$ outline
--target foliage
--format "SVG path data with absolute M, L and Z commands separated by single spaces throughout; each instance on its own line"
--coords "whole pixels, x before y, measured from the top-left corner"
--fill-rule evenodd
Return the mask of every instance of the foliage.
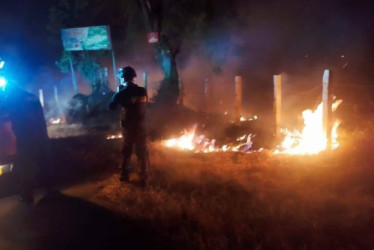
M 69 67 L 70 59 L 73 60 L 73 58 L 70 52 L 64 51 L 63 50 L 61 58 L 57 61 L 55 62 L 56 66 L 60 69 L 62 73 L 66 74 L 68 73 L 70 69 Z
M 70 70 L 70 60 L 72 60 L 73 65 L 77 66 L 78 70 L 82 75 L 86 79 L 92 84 L 90 85 L 95 85 L 98 80 L 98 76 L 97 72 L 103 67 L 97 62 L 96 56 L 88 56 L 88 51 L 82 52 L 74 52 L 63 51 L 60 59 L 55 62 L 56 66 L 60 69 L 62 73 L 67 74 Z
M 84 53 L 80 53 L 81 57 L 77 66 L 79 71 L 83 76 L 93 84 L 95 84 L 97 81 L 97 73 L 98 71 L 101 67 L 96 61 L 93 57 L 89 57 L 84 55 Z

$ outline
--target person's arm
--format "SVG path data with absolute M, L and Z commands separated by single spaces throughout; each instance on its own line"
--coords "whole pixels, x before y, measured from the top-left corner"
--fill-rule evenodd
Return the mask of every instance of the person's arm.
M 118 92 L 114 94 L 111 99 L 108 106 L 109 110 L 115 110 L 119 103 L 119 96 L 121 92 Z
M 146 100 L 147 104 L 149 101 L 147 90 L 144 88 L 145 92 Z

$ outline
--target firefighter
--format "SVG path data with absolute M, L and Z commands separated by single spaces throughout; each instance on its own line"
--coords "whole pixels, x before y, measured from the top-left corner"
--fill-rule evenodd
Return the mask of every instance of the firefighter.
M 20 185 L 20 200 L 27 203 L 34 203 L 34 190 L 36 183 L 36 178 L 38 173 L 46 169 L 46 157 L 48 138 L 47 128 L 42 107 L 38 98 L 34 95 L 26 91 L 19 87 L 14 83 L 8 85 L 3 92 L 4 97 L 0 106 L 1 111 L 8 114 L 7 119 L 11 122 L 13 134 L 16 136 L 16 150 L 17 152 L 14 169 L 15 173 Z
M 123 132 L 123 146 L 122 151 L 123 157 L 121 165 L 121 171 L 120 182 L 129 182 L 130 167 L 131 157 L 134 145 L 138 162 L 140 166 L 140 183 L 142 187 L 146 186 L 149 176 L 149 159 L 146 139 L 147 137 L 145 123 L 146 108 L 148 101 L 148 97 L 146 89 L 135 84 L 133 79 L 137 76 L 135 71 L 131 66 L 126 66 L 120 70 L 118 76 L 121 80 L 123 86 L 114 94 L 109 104 L 109 109 L 113 110 L 120 104 L 122 108 L 121 121 L 121 125 Z

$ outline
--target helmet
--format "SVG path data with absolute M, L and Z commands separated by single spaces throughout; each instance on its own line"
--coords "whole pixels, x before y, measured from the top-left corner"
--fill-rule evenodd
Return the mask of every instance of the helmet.
M 135 70 L 132 67 L 128 66 L 125 67 L 121 69 L 120 70 L 118 74 L 119 79 L 120 78 L 124 78 L 126 80 L 131 80 L 138 75 L 136 74 Z

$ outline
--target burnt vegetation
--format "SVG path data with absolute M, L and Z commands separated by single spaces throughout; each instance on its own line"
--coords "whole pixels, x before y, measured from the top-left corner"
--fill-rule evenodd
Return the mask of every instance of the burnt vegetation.
M 373 135 L 368 132 L 373 127 L 369 124 L 367 128 L 349 132 L 342 131 L 342 146 L 336 150 L 323 152 L 318 155 L 303 156 L 276 155 L 269 151 L 254 153 L 197 153 L 179 151 L 166 148 L 157 141 L 151 143 L 150 154 L 153 174 L 150 186 L 145 190 L 139 189 L 136 184 L 137 178 L 136 170 L 131 176 L 131 184 L 120 184 L 118 171 L 120 148 L 120 140 L 106 140 L 104 135 L 52 139 L 52 159 L 61 159 L 53 162 L 55 181 L 61 185 L 82 183 L 83 176 L 91 185 L 82 188 L 91 190 L 89 200 L 114 212 L 122 218 L 118 223 L 131 223 L 147 242 L 147 249 L 370 249 L 373 243 L 374 207 L 373 203 L 374 187 L 372 181 L 374 177 L 371 139 Z M 111 242 L 116 242 L 114 235 Z

